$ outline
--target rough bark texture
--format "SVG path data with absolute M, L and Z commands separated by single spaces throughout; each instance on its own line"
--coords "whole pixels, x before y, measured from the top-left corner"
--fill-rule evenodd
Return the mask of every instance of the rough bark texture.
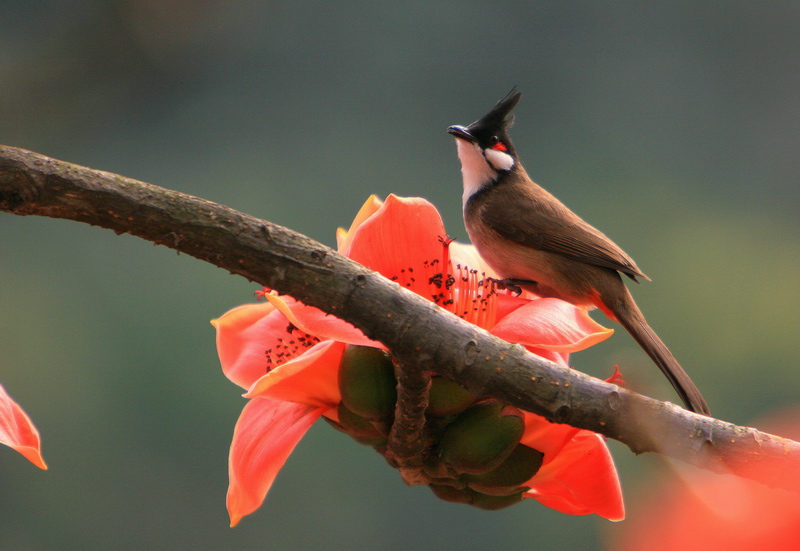
M 716 472 L 730 472 L 762 481 L 768 485 L 800 491 L 800 444 L 792 441 L 689 412 L 556 365 L 530 354 L 522 347 L 498 339 L 321 244 L 291 230 L 208 201 L 120 176 L 63 162 L 17 148 L 0 146 L 0 210 L 19 215 L 35 215 L 69 219 L 135 235 L 196 257 L 348 321 L 389 348 L 400 365 L 411 369 L 401 380 L 425 381 L 419 371 L 433 371 L 454 379 L 476 395 L 494 397 L 554 421 L 597 432 L 626 444 L 635 453 L 658 452 Z M 402 434 L 395 436 L 395 454 L 412 482 L 418 460 Z M 419 420 L 417 411 L 425 393 L 412 391 L 400 417 L 408 416 L 410 431 Z

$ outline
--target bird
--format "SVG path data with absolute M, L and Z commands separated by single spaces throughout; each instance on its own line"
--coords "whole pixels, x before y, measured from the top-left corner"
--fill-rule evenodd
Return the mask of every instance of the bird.
M 555 297 L 587 310 L 598 308 L 611 319 L 620 323 L 665 375 L 688 410 L 710 416 L 709 406 L 696 385 L 645 319 L 623 280 L 623 274 L 638 284 L 640 279 L 651 281 L 624 251 L 603 233 L 586 222 L 545 189 L 534 182 L 526 171 L 509 136 L 509 130 L 514 120 L 512 111 L 522 96 L 515 87 L 485 115 L 467 126 L 455 125 L 448 127 L 447 132 L 455 138 L 463 182 L 462 207 L 465 227 L 471 241 L 479 253 L 501 279 L 502 284 L 518 293 L 524 288 L 542 297 Z

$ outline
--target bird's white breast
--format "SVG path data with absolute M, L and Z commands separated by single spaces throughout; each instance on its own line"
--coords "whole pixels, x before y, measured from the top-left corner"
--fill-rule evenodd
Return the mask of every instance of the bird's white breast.
M 461 163 L 461 169 L 463 180 L 463 186 L 462 205 L 465 206 L 468 199 L 485 185 L 496 179 L 496 172 L 488 163 L 479 146 L 462 139 L 456 139 L 458 156 Z

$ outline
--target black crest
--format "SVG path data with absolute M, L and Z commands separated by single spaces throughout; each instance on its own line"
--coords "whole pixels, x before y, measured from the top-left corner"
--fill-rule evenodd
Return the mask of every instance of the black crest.
M 520 100 L 522 95 L 515 87 L 486 114 L 476 121 L 470 124 L 467 128 L 469 132 L 482 144 L 486 145 L 492 136 L 496 136 L 511 149 L 512 148 L 508 134 L 508 129 L 513 125 L 514 117 L 510 114 Z
M 502 99 L 485 115 L 476 121 L 469 125 L 469 129 L 473 131 L 479 129 L 496 131 L 505 131 L 512 126 L 514 119 L 513 115 L 509 115 L 523 95 L 517 91 L 515 87 Z

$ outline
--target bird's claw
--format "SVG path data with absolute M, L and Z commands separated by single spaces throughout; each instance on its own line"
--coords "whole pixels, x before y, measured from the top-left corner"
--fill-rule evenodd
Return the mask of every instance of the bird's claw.
M 514 296 L 519 296 L 522 292 L 521 285 L 536 285 L 536 281 L 510 278 L 504 279 L 494 279 L 495 282 L 498 289 L 503 290 L 507 290 L 514 294 Z

